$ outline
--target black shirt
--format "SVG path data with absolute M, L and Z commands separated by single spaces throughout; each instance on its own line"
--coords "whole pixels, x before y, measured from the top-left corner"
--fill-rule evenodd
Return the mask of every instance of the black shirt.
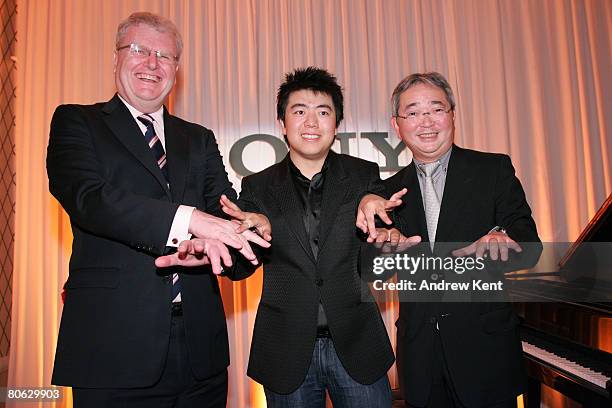
M 302 205 L 304 210 L 303 221 L 313 255 L 316 261 L 318 256 L 322 197 L 323 195 L 323 188 L 327 171 L 329 167 L 329 154 L 324 163 L 320 172 L 315 174 L 311 180 L 304 176 L 291 160 L 289 160 L 289 168 L 299 200 Z M 319 330 L 327 328 L 327 320 L 323 306 L 319 301 L 319 306 L 318 321 L 317 325 Z

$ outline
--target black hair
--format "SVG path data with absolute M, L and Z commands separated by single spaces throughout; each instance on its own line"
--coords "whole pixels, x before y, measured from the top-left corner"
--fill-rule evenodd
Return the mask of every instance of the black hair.
M 305 68 L 298 68 L 291 72 L 286 74 L 284 82 L 279 86 L 277 97 L 277 119 L 284 121 L 285 117 L 285 112 L 288 102 L 291 93 L 302 90 L 310 90 L 316 93 L 321 93 L 329 95 L 331 97 L 334 107 L 336 119 L 336 127 L 340 124 L 343 119 L 343 99 L 342 88 L 337 82 L 336 77 L 329 73 L 327 70 L 312 66 Z

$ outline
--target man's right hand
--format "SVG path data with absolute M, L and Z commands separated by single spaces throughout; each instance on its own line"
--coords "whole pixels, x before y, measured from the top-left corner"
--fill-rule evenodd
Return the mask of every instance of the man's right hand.
M 195 209 L 192 215 L 189 224 L 189 232 L 198 238 L 210 239 L 217 240 L 226 245 L 236 249 L 248 260 L 255 265 L 259 264 L 249 242 L 251 242 L 265 248 L 269 248 L 271 244 L 252 231 L 248 230 L 238 233 L 236 224 L 231 221 L 219 218 Z
M 378 233 L 376 226 L 375 219 L 377 215 L 387 226 L 392 224 L 391 218 L 387 215 L 387 211 L 391 211 L 402 204 L 401 197 L 407 193 L 408 189 L 404 188 L 390 196 L 389 200 L 374 194 L 368 194 L 363 197 L 360 202 L 358 208 L 356 220 L 356 227 L 360 229 L 363 233 L 368 234 L 368 242 L 376 242 Z

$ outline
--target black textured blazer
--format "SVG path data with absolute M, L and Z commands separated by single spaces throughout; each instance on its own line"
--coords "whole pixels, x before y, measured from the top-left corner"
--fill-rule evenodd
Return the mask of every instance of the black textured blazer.
M 244 178 L 242 182 L 241 203 L 250 210 L 264 213 L 271 221 L 273 233 L 272 248 L 261 252 L 264 266 L 263 289 L 254 328 L 248 371 L 250 377 L 277 393 L 290 393 L 301 385 L 309 368 L 315 344 L 319 300 L 323 303 L 334 346 L 343 365 L 352 378 L 363 384 L 371 384 L 387 373 L 394 360 L 389 338 L 378 309 L 368 289 L 362 290 L 358 261 L 361 238 L 355 226 L 356 211 L 360 200 L 368 191 L 385 195 L 376 164 L 330 151 L 329 166 L 324 183 L 321 210 L 319 252 L 316 260 L 312 253 L 303 223 L 303 210 L 289 172 L 288 156 L 282 161 L 261 172 Z M 254 269 L 240 260 L 238 264 L 246 276 Z

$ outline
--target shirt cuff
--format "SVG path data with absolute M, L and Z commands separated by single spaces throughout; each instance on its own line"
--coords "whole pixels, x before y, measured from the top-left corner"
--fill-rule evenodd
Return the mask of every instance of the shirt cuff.
M 181 241 L 188 240 L 193 236 L 188 231 L 189 229 L 190 219 L 195 208 L 190 206 L 180 205 L 176 211 L 166 245 L 170 247 L 178 247 Z

